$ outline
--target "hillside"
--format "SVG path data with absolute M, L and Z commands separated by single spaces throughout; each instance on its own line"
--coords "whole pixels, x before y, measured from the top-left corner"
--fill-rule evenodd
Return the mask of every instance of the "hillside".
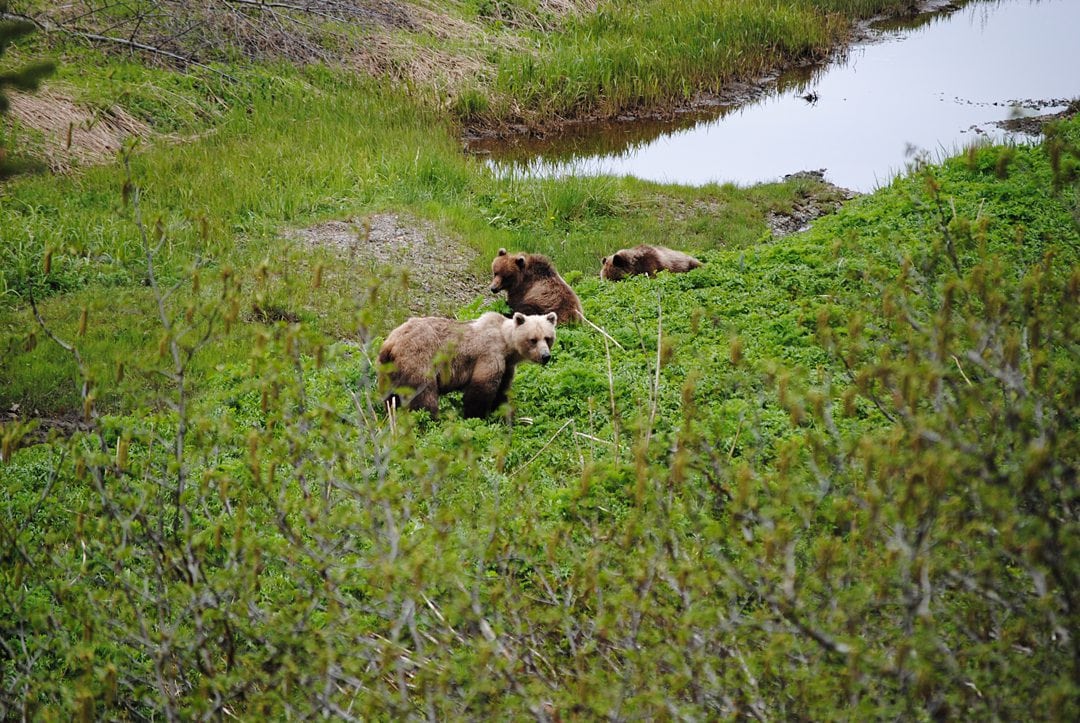
M 565 111 L 564 83 L 513 84 L 497 71 L 461 74 L 488 83 L 447 97 L 442 80 L 354 72 L 324 58 L 215 57 L 216 41 L 167 47 L 190 55 L 185 73 L 155 58 L 126 59 L 49 34 L 14 58 L 57 53 L 61 70 L 43 94 L 80 108 L 115 108 L 145 127 L 114 162 L 75 158 L 0 186 L 0 558 L 0 718 L 618 719 L 1076 719 L 1080 713 L 1078 469 L 1080 449 L 1080 119 L 1060 119 L 1031 147 L 975 147 L 854 199 L 810 176 L 752 188 L 667 186 L 613 178 L 501 179 L 459 149 L 464 128 L 542 127 Z M 772 63 L 825 27 L 818 55 L 887 3 L 789 1 L 784 3 L 408 3 L 300 3 L 326 12 L 365 8 L 361 23 L 343 26 L 332 47 L 372 31 L 472 53 L 485 33 L 495 40 L 482 55 L 493 68 L 509 68 L 544 30 L 533 71 L 552 82 L 564 54 L 613 59 L 616 77 L 642 77 L 639 66 L 618 66 L 613 37 L 647 41 L 660 14 L 688 35 L 741 6 L 745 22 L 766 17 L 761 36 L 742 33 Z M 489 262 L 500 246 L 549 254 L 617 346 L 587 327 L 559 325 L 551 364 L 521 366 L 510 394 L 515 419 L 462 420 L 460 394 L 444 398 L 437 421 L 420 414 L 384 415 L 374 359 L 384 335 L 410 313 L 444 313 L 467 319 L 506 305 L 486 291 Z M 598 259 L 618 248 L 668 240 L 706 263 L 688 274 L 601 282 Z M 729 77 L 699 78 L 659 52 L 652 108 Z M 776 219 L 809 207 L 838 208 L 801 233 L 780 235 Z M 626 107 L 612 96 L 575 90 L 584 116 Z M 16 123 L 15 150 L 44 159 L 48 139 Z M 583 66 L 580 78 L 598 88 L 605 66 Z

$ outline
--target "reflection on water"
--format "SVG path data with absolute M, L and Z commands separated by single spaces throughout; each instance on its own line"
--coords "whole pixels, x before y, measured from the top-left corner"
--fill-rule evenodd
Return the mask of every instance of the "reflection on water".
M 826 169 L 826 179 L 853 190 L 870 191 L 904 170 L 915 154 L 946 156 L 981 138 L 1000 141 L 1016 138 L 994 124 L 1016 116 L 1060 111 L 1069 99 L 1080 96 L 1080 41 L 1080 0 L 989 0 L 923 19 L 915 28 L 905 24 L 875 29 L 875 40 L 851 48 L 841 60 L 822 68 L 805 69 L 782 76 L 770 91 L 743 105 L 679 115 L 672 121 L 642 121 L 599 125 L 548 141 L 520 142 L 472 149 L 490 153 L 491 164 L 499 171 L 544 176 L 579 174 L 631 175 L 650 180 L 696 185 L 712 182 L 747 184 L 773 180 L 800 170 Z

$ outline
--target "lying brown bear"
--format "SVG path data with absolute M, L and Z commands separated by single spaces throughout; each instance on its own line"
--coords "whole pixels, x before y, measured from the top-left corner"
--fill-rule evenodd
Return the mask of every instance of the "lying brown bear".
M 502 247 L 492 263 L 493 278 L 490 289 L 493 294 L 506 290 L 508 304 L 513 311 L 525 314 L 540 314 L 555 312 L 562 323 L 582 322 L 584 315 L 579 298 L 546 257 L 538 254 L 526 253 L 510 254 Z
M 438 317 L 412 317 L 390 333 L 381 347 L 378 358 L 381 365 L 394 365 L 381 371 L 383 387 L 389 380 L 393 404 L 400 404 L 399 387 L 415 390 L 407 405 L 411 410 L 426 409 L 433 417 L 437 416 L 439 394 L 463 389 L 463 417 L 486 417 L 504 403 L 518 363 L 524 361 L 546 364 L 550 360 L 557 319 L 556 313 L 527 316 L 518 312 L 508 319 L 497 312 L 487 312 L 474 321 L 464 322 Z
M 661 246 L 639 245 L 631 249 L 621 249 L 611 256 L 602 258 L 601 278 L 610 281 L 617 281 L 632 275 L 647 274 L 652 277 L 659 271 L 665 270 L 675 273 L 685 272 L 700 266 L 701 262 L 688 254 Z

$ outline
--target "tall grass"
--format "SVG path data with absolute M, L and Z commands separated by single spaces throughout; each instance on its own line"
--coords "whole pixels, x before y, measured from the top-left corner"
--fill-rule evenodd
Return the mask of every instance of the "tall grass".
M 148 226 L 165 241 L 155 263 L 163 284 L 179 283 L 198 265 L 208 279 L 226 272 L 236 274 L 252 293 L 245 295 L 247 307 L 255 305 L 259 269 L 268 262 L 278 280 L 311 274 L 319 263 L 334 271 L 334 295 L 296 283 L 270 300 L 323 331 L 337 336 L 349 335 L 352 313 L 341 304 L 362 295 L 370 282 L 378 283 L 379 268 L 357 268 L 331 255 L 322 258 L 281 238 L 285 229 L 386 210 L 400 210 L 433 220 L 443 233 L 461 239 L 479 252 L 471 273 L 482 280 L 499 246 L 549 254 L 563 273 L 597 274 L 599 257 L 640 242 L 676 243 L 693 251 L 746 243 L 764 232 L 763 213 L 775 201 L 758 191 L 676 190 L 630 181 L 585 177 L 560 181 L 499 179 L 477 160 L 462 154 L 449 124 L 389 84 L 321 70 L 251 69 L 235 107 L 216 119 L 212 132 L 145 143 L 130 150 L 130 164 Z M 91 322 L 81 340 L 100 380 L 114 374 L 118 360 L 154 354 L 159 340 L 143 323 L 155 310 L 146 288 L 143 248 L 123 191 L 127 180 L 121 164 L 88 168 L 67 177 L 20 177 L 0 189 L 0 373 L 4 378 L 0 402 L 45 411 L 71 409 L 77 402 L 71 361 L 34 333 L 26 301 L 31 292 L 59 333 L 73 334 L 85 308 Z M 195 381 L 221 361 L 244 354 L 256 331 L 241 324 L 208 356 Z M 130 379 L 103 402 L 108 408 L 135 404 L 156 388 L 151 379 Z M 84 83 L 85 92 L 107 99 L 112 89 L 97 75 Z M 142 81 L 153 88 L 170 83 L 170 79 L 144 71 Z M 700 198 L 701 211 L 683 215 L 677 208 Z M 777 192 L 790 200 L 800 192 L 792 185 Z M 180 305 L 190 292 L 185 286 L 173 298 Z
M 439 120 L 379 81 L 354 81 L 343 76 L 281 68 L 247 78 L 246 95 L 211 132 L 186 141 L 157 141 L 151 148 L 129 148 L 133 180 L 142 190 L 143 212 L 153 233 L 165 240 L 156 261 L 163 284 L 173 284 L 199 265 L 208 274 L 235 273 L 249 282 L 263 260 L 285 261 L 290 251 L 278 234 L 289 226 L 390 204 L 406 205 L 427 198 L 451 199 L 467 175 L 467 164 Z M 63 178 L 44 176 L 18 178 L 0 189 L 0 341 L 5 381 L 2 396 L 45 410 L 68 407 L 71 399 L 70 371 L 54 373 L 71 361 L 54 361 L 56 350 L 33 340 L 26 300 L 32 293 L 62 334 L 74 330 L 85 307 L 92 322 L 82 343 L 109 353 L 87 355 L 103 361 L 98 376 L 107 376 L 115 358 L 152 352 L 158 341 L 153 335 L 116 332 L 139 327 L 115 306 L 117 298 L 140 319 L 154 308 L 143 286 L 145 257 L 124 186 L 128 183 L 122 165 L 110 163 Z M 234 342 L 242 346 L 247 334 L 239 333 Z
M 181 261 L 197 252 L 230 255 L 239 240 L 269 236 L 284 224 L 303 218 L 338 215 L 370 203 L 378 196 L 419 195 L 434 186 L 454 187 L 445 176 L 411 172 L 432 163 L 430 157 L 453 158 L 457 153 L 448 134 L 430 130 L 440 123 L 378 82 L 353 83 L 337 75 L 332 80 L 281 69 L 248 81 L 256 86 L 206 137 L 180 142 L 157 141 L 151 149 L 133 149 L 132 164 L 135 179 L 144 190 L 147 216 L 162 225 L 172 240 L 162 262 Z M 58 275 L 78 259 L 90 260 L 97 268 L 131 273 L 141 253 L 129 212 L 122 203 L 123 170 L 118 164 L 91 168 L 68 178 L 39 177 L 21 179 L 4 187 L 0 215 L 0 232 L 5 238 L 5 262 L 1 265 L 8 290 L 25 289 L 29 278 L 17 270 L 53 249 Z M 205 248 L 207 226 L 212 248 Z
M 881 190 L 797 238 L 769 244 L 760 214 L 793 201 L 794 187 L 681 189 L 613 179 L 499 180 L 460 154 L 445 124 L 388 85 L 285 70 L 265 76 L 213 134 L 131 156 L 147 232 L 165 242 L 150 279 L 123 169 L 108 166 L 65 179 L 24 179 L 4 188 L 0 234 L 14 242 L 12 283 L 0 309 L 0 412 L 24 390 L 46 404 L 87 376 L 92 396 L 155 384 L 158 413 L 94 418 L 91 433 L 19 450 L 23 424 L 3 422 L 1 587 L 0 717 L 82 718 L 522 718 L 793 719 L 1077 719 L 1077 609 L 1077 364 L 1078 248 L 1075 177 L 1077 121 L 1066 146 L 998 152 L 988 147 Z M 690 274 L 575 282 L 587 312 L 626 346 L 616 354 L 587 328 L 560 328 L 554 365 L 524 367 L 514 382 L 514 402 L 534 425 L 460 419 L 452 398 L 438 422 L 407 414 L 392 435 L 380 414 L 370 366 L 374 319 L 394 310 L 375 294 L 334 306 L 364 275 L 315 284 L 304 261 L 275 238 L 280 226 L 396 206 L 439 220 L 481 249 L 497 243 L 552 253 L 561 269 L 589 269 L 587 253 L 673 234 L 708 262 Z M 278 293 L 323 298 L 297 323 L 224 325 L 231 306 Z M 54 295 L 39 305 L 53 333 L 105 362 L 79 371 L 34 324 L 22 301 L 27 288 Z M 354 313 L 365 331 L 339 344 L 337 313 Z M 180 372 L 175 351 L 186 345 L 206 360 Z M 176 325 L 163 337 L 158 301 Z

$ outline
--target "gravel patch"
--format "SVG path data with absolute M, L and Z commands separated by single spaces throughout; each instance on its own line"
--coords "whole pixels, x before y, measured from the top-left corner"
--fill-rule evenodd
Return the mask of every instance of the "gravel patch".
M 479 253 L 457 240 L 438 231 L 432 224 L 393 213 L 382 213 L 362 217 L 324 223 L 287 233 L 286 237 L 305 245 L 326 249 L 348 259 L 359 267 L 378 273 L 407 273 L 409 286 L 409 312 L 416 315 L 448 313 L 488 294 L 487 279 L 478 277 L 474 271 Z
M 808 230 L 812 222 L 818 218 L 838 211 L 845 201 L 852 200 L 857 194 L 850 190 L 832 184 L 824 179 L 825 170 L 799 171 L 785 176 L 784 180 L 804 177 L 824 184 L 820 192 L 808 194 L 795 203 L 790 213 L 771 212 L 766 215 L 766 222 L 774 238 L 778 238 Z

